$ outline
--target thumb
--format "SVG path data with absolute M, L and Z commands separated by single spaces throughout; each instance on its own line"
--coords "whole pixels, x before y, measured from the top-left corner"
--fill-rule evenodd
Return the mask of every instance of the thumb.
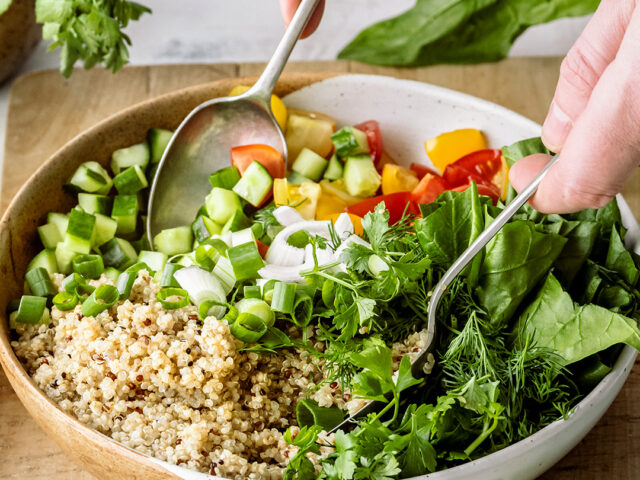
M 321 20 L 324 10 L 325 0 L 320 0 L 300 37 L 302 39 L 306 38 L 316 30 Z M 279 0 L 281 13 L 286 26 L 288 26 L 296 12 L 302 0 Z

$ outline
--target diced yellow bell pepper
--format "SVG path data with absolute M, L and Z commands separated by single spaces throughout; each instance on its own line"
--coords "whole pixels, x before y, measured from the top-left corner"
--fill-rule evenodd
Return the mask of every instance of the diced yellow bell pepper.
M 316 211 L 316 220 L 330 220 L 334 215 L 338 215 L 344 211 L 348 205 L 344 200 L 337 196 L 328 193 L 324 190 L 322 190 Z
M 272 112 L 278 123 L 283 132 L 285 132 L 287 127 L 287 123 L 288 115 L 287 109 L 283 101 L 279 97 L 272 93 L 271 100 L 271 106 Z M 250 89 L 250 86 L 242 85 L 238 85 L 229 92 L 229 96 L 236 96 L 246 92 Z
M 398 192 L 411 191 L 416 187 L 419 182 L 417 175 L 414 171 L 394 164 L 385 164 L 382 171 L 382 193 L 385 195 Z
M 320 181 L 320 185 L 322 189 L 323 194 L 334 196 L 341 200 L 348 206 L 358 203 L 366 199 L 366 197 L 354 196 L 349 194 L 344 183 L 344 180 L 340 179 L 335 181 L 330 181 L 325 179 Z
M 486 149 L 487 145 L 483 133 L 478 129 L 460 129 L 445 133 L 427 140 L 425 143 L 425 149 L 428 156 L 434 166 L 442 173 L 443 173 L 446 166 L 454 162 L 464 156 L 478 150 Z
M 492 180 L 493 183 L 497 185 L 501 192 L 501 198 L 503 201 L 507 199 L 506 198 L 509 186 L 509 176 L 508 178 L 509 169 L 508 165 L 503 156 L 501 168 L 496 174 Z
M 349 217 L 354 225 L 354 233 L 357 235 L 362 236 L 363 232 L 362 221 L 362 217 L 354 214 L 348 213 Z M 331 220 L 334 225 L 341 213 L 335 213 L 326 218 L 322 220 Z
M 319 198 L 322 190 L 319 184 L 312 182 L 304 182 L 298 185 L 289 184 L 286 179 L 274 178 L 273 192 L 274 200 L 276 206 L 292 206 L 299 212 L 302 217 L 308 220 L 314 219 Z
M 289 163 L 292 164 L 304 147 L 311 150 L 322 157 L 327 157 L 331 152 L 333 148 L 331 137 L 334 131 L 335 126 L 335 122 L 317 115 L 311 115 L 310 112 L 304 112 L 304 114 L 294 113 L 293 108 L 288 117 L 287 128 L 285 138 L 287 144 Z

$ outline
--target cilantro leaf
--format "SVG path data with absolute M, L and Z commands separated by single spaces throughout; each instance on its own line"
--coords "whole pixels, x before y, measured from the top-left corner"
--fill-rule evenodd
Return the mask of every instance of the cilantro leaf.
M 384 202 L 380 202 L 375 208 L 373 212 L 367 213 L 362 220 L 362 226 L 374 250 L 374 251 L 380 247 L 382 243 L 384 235 L 389 231 L 389 211 L 387 210 Z
M 412 386 L 419 384 L 422 381 L 413 377 L 411 369 L 411 362 L 408 356 L 404 355 L 401 360 L 400 366 L 398 372 L 398 376 L 396 380 L 396 389 L 398 393 L 403 391 Z

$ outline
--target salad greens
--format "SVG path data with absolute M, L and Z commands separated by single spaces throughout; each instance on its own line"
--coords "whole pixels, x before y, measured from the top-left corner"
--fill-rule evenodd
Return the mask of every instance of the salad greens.
M 49 50 L 60 48 L 60 71 L 66 77 L 70 77 L 76 60 L 83 60 L 85 68 L 90 68 L 99 63 L 104 63 L 105 67 L 115 72 L 128 62 L 129 55 L 127 45 L 131 44 L 129 37 L 122 30 L 132 20 L 137 20 L 145 13 L 151 13 L 150 9 L 138 3 L 126 0 L 109 0 L 98 2 L 91 2 L 80 0 L 36 0 L 36 21 L 43 24 L 43 38 L 52 40 Z
M 476 63 L 499 60 L 506 57 L 515 40 L 529 27 L 565 17 L 583 16 L 592 13 L 599 4 L 598 0 L 418 0 L 413 8 L 396 17 L 374 24 L 361 32 L 339 53 L 338 58 L 356 60 L 377 65 L 417 66 L 444 63 Z
M 363 220 L 364 238 L 370 241 L 371 247 L 353 243 L 340 255 L 348 270 L 344 277 L 317 270 L 309 277 L 335 283 L 335 312 L 350 311 L 344 323 L 339 314 L 332 323 L 314 307 L 320 325 L 326 325 L 327 350 L 322 356 L 333 369 L 329 374 L 351 386 L 353 395 L 385 403 L 383 409 L 359 420 L 352 431 L 335 433 L 335 449 L 321 460 L 321 478 L 344 480 L 367 478 L 403 478 L 431 472 L 489 454 L 526 437 L 554 421 L 567 416 L 578 401 L 611 369 L 622 342 L 640 349 L 640 338 L 637 282 L 639 270 L 636 255 L 624 249 L 622 221 L 615 200 L 601 210 L 588 210 L 569 215 L 542 215 L 526 205 L 474 261 L 473 265 L 453 282 L 439 306 L 434 368 L 424 379 L 411 377 L 408 359 L 403 357 L 397 377 L 392 376 L 390 341 L 397 321 L 402 325 L 402 336 L 423 324 L 430 290 L 454 259 L 501 209 L 471 188 L 463 192 L 445 192 L 432 204 L 420 206 L 424 218 L 387 226 L 386 211 L 379 206 Z M 318 440 L 321 426 L 305 426 L 296 437 L 289 429 L 286 440 L 300 448 L 284 474 L 286 479 L 310 479 L 318 477 L 305 453 L 319 451 L 325 440 Z M 407 275 L 400 284 L 408 286 L 410 303 L 393 296 L 397 291 L 389 278 L 369 267 L 373 255 L 386 260 L 398 275 Z M 505 148 L 513 161 L 534 151 L 538 138 Z M 421 274 L 412 276 L 391 260 L 404 258 L 414 268 L 421 264 Z M 364 318 L 374 336 L 364 337 L 357 334 Z M 382 294 L 388 295 L 393 307 L 387 311 Z M 412 320 L 403 319 L 408 308 L 416 314 Z M 349 296 L 344 306 L 338 304 L 345 295 Z M 409 387 L 411 395 L 399 395 Z

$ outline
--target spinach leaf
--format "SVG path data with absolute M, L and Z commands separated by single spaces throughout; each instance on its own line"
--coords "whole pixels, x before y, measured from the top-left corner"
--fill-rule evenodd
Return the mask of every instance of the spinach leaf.
M 630 252 L 626 249 L 618 231 L 616 228 L 612 228 L 609 246 L 605 262 L 605 267 L 616 272 L 631 286 L 636 285 L 640 273 Z
M 551 267 L 560 254 L 567 240 L 556 234 L 538 232 L 532 222 L 516 221 L 506 224 L 501 230 L 489 243 L 486 248 L 485 257 L 480 269 L 480 274 L 476 294 L 481 303 L 486 307 L 494 327 L 502 327 L 508 322 L 521 302 Z
M 505 146 L 502 149 L 502 154 L 509 167 L 513 166 L 514 163 L 522 158 L 534 154 L 539 153 L 552 154 L 544 145 L 540 137 L 531 138 L 519 141 L 511 145 Z
M 561 18 L 587 15 L 597 8 L 600 0 L 539 0 L 457 1 L 440 1 L 418 0 L 415 7 L 399 16 L 373 25 L 362 32 L 340 52 L 339 57 L 380 65 L 415 66 L 443 63 L 476 63 L 499 60 L 506 57 L 513 43 L 528 27 Z
M 561 220 L 547 227 L 547 231 L 559 234 L 567 239 L 567 241 L 561 253 L 554 264 L 555 269 L 554 272 L 563 285 L 568 288 L 572 283 L 575 277 L 584 263 L 591 253 L 600 230 L 599 223 L 591 221 L 571 221 Z M 557 227 L 558 231 L 553 232 L 553 227 Z
M 571 364 L 619 343 L 625 343 L 640 350 L 640 331 L 635 320 L 616 313 L 599 306 L 591 304 L 581 306 L 574 303 L 570 295 L 563 290 L 559 281 L 550 273 L 536 297 L 519 318 L 519 322 L 523 322 L 522 331 L 532 335 L 537 346 L 551 350 L 563 358 L 565 364 Z
M 339 53 L 339 58 L 348 58 L 369 63 L 392 65 L 404 65 L 413 63 L 420 53 L 422 47 L 440 38 L 468 20 L 474 12 L 496 2 L 496 0 L 418 0 L 413 8 L 398 16 L 381 22 L 368 28 L 363 31 Z
M 475 185 L 461 194 L 456 195 L 426 217 L 416 222 L 415 227 L 418 239 L 427 257 L 434 263 L 448 267 L 469 245 L 484 229 L 484 212 Z

